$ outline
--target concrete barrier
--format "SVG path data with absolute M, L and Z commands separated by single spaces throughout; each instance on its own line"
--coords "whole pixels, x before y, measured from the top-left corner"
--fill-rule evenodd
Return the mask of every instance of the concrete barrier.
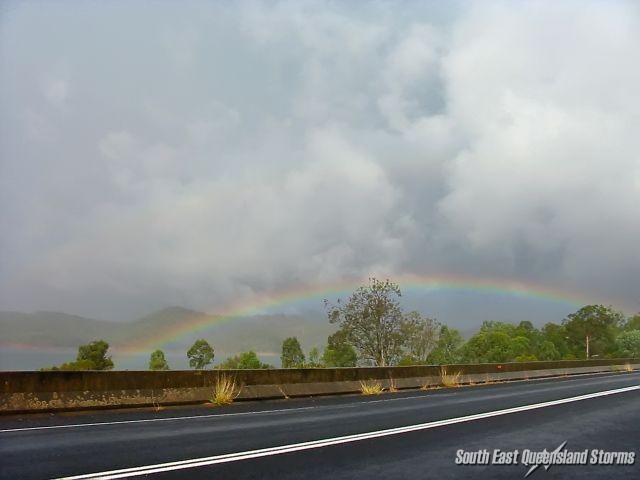
M 640 359 L 601 359 L 578 361 L 527 362 L 492 364 L 461 364 L 437 366 L 323 368 L 248 370 L 160 371 L 56 371 L 34 372 L 0 372 L 0 413 L 11 413 L 45 411 L 206 403 L 211 399 L 216 380 L 221 374 L 234 377 L 239 389 L 237 399 L 246 400 L 354 393 L 360 391 L 360 381 L 377 380 L 387 389 L 393 384 L 397 389 L 428 388 L 441 385 L 441 369 L 445 368 L 450 373 L 460 373 L 459 384 L 475 384 L 563 375 L 616 371 L 623 371 L 628 368 L 640 369 Z

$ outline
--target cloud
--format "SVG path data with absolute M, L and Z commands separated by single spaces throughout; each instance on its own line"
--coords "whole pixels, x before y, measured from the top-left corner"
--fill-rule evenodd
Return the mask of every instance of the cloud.
M 59 110 L 65 109 L 70 93 L 70 88 L 68 82 L 58 79 L 59 80 L 54 80 L 47 83 L 44 88 L 44 95 L 47 101 L 54 107 Z
M 637 296 L 640 187 L 640 141 L 634 131 L 640 110 L 640 65 L 632 60 L 639 44 L 639 8 L 628 2 L 532 3 L 484 2 L 480 5 L 379 4 L 365 12 L 359 6 L 324 2 L 256 2 L 230 6 L 188 4 L 178 12 L 168 6 L 156 10 L 157 26 L 140 37 L 147 11 L 133 8 L 115 38 L 108 19 L 118 18 L 118 6 L 103 7 L 102 22 L 86 17 L 82 28 L 60 17 L 60 36 L 40 50 L 27 41 L 6 59 L 20 65 L 20 75 L 8 76 L 0 95 L 25 122 L 20 131 L 0 145 L 10 198 L 2 210 L 18 212 L 2 242 L 7 273 L 0 275 L 0 304 L 19 309 L 55 308 L 103 316 L 128 316 L 172 302 L 208 310 L 245 296 L 302 284 L 329 283 L 348 277 L 383 274 L 447 272 L 537 282 L 640 309 Z M 34 18 L 25 6 L 16 20 L 24 28 L 12 30 L 16 42 L 33 29 Z M 68 80 L 52 80 L 43 91 L 25 78 L 48 78 L 61 64 Z M 77 43 L 85 28 L 96 31 L 91 41 Z
M 444 61 L 449 87 L 451 114 L 457 125 L 467 130 L 467 144 L 448 165 L 449 192 L 439 202 L 439 209 L 453 228 L 454 234 L 479 255 L 490 252 L 514 264 L 524 248 L 535 264 L 526 267 L 534 272 L 536 264 L 569 281 L 598 287 L 611 293 L 628 288 L 617 281 L 609 287 L 599 283 L 596 277 L 611 279 L 622 272 L 640 271 L 633 245 L 640 236 L 640 225 L 635 218 L 640 192 L 627 175 L 638 168 L 638 140 L 631 129 L 639 110 L 635 99 L 626 105 L 623 99 L 635 97 L 636 86 L 628 81 L 640 74 L 638 65 L 624 61 L 640 41 L 631 18 L 638 20 L 637 9 L 628 15 L 617 4 L 609 8 L 591 4 L 583 10 L 560 8 L 551 22 L 546 8 L 532 5 L 473 14 L 456 28 L 454 46 Z M 496 16 L 504 27 L 494 30 Z M 558 265 L 550 265 L 545 259 L 559 260 Z M 579 280 L 585 274 L 593 278 Z

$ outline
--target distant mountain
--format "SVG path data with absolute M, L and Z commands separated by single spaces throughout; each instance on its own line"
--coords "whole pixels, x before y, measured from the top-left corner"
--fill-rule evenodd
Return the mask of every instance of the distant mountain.
M 107 340 L 115 352 L 121 347 L 129 345 L 142 345 L 150 339 L 173 332 L 177 333 L 171 343 L 171 350 L 186 351 L 196 338 L 206 338 L 216 350 L 216 360 L 222 360 L 227 356 L 251 349 L 257 352 L 277 354 L 281 350 L 282 341 L 288 336 L 297 336 L 305 349 L 326 344 L 326 339 L 335 329 L 324 317 L 293 315 L 263 315 L 233 318 L 229 319 L 180 307 L 168 307 L 131 322 L 109 322 L 57 312 L 45 312 L 27 313 L 0 311 L 0 347 L 19 344 L 37 347 L 74 347 L 98 339 Z M 202 319 L 204 327 L 193 331 L 189 327 L 194 321 Z
M 139 343 L 143 343 L 146 339 L 159 334 L 164 331 L 172 330 L 190 322 L 197 318 L 203 318 L 211 316 L 205 313 L 196 311 L 181 307 L 171 306 L 154 312 L 144 316 L 134 321 L 118 324 L 117 330 L 114 334 L 113 338 L 114 348 L 118 345 L 126 345 Z
M 80 344 L 90 339 L 103 338 L 108 339 L 113 333 L 115 324 L 112 322 L 97 320 L 59 312 L 44 312 L 26 313 L 6 311 L 0 311 L 0 345 L 13 344 L 22 344 L 34 346 L 61 347 L 76 347 Z

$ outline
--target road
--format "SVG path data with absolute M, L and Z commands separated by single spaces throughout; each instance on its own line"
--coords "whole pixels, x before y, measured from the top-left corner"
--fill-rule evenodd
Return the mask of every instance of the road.
M 552 451 L 566 441 L 565 448 L 571 451 L 598 450 L 640 453 L 640 372 L 588 375 L 427 391 L 405 391 L 372 398 L 358 395 L 259 402 L 236 403 L 227 407 L 177 407 L 160 410 L 146 409 L 11 416 L 0 416 L 0 479 L 46 479 L 92 474 L 80 478 L 155 478 L 233 479 L 256 478 L 290 479 L 465 478 L 524 478 L 530 465 L 456 465 L 457 452 L 488 451 Z M 542 465 L 527 478 L 640 478 L 640 458 L 631 465 L 553 465 L 546 471 Z

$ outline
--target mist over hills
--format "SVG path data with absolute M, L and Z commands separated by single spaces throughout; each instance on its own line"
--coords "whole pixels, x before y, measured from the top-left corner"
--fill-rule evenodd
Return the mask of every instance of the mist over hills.
M 117 323 L 83 317 L 60 312 L 52 312 L 44 311 L 32 313 L 27 313 L 8 311 L 0 311 L 0 344 L 18 344 L 39 347 L 74 347 L 89 339 L 93 339 L 113 336 L 115 331 L 119 327 Z
M 228 319 L 181 307 L 172 306 L 156 311 L 130 322 L 114 322 L 83 317 L 60 312 L 44 312 L 26 313 L 10 311 L 0 311 L 0 348 L 5 349 L 0 359 L 0 369 L 15 369 L 23 365 L 12 358 L 17 350 L 30 349 L 30 358 L 24 368 L 35 368 L 52 363 L 49 351 L 66 351 L 66 360 L 72 360 L 75 356 L 74 352 L 79 345 L 98 339 L 103 339 L 109 342 L 117 368 L 145 368 L 145 363 L 154 346 L 144 347 L 151 338 L 161 336 L 166 332 L 183 332 L 160 347 L 166 350 L 169 357 L 173 357 L 176 368 L 186 368 L 185 352 L 196 338 L 205 338 L 215 349 L 217 362 L 242 351 L 253 350 L 272 363 L 277 363 L 283 339 L 289 336 L 297 336 L 305 349 L 326 344 L 327 338 L 336 328 L 320 315 L 258 315 Z M 125 356 L 118 350 L 131 345 L 141 346 L 137 354 Z M 189 332 L 187 326 L 198 320 L 208 323 L 206 327 Z M 139 360 L 132 360 L 136 355 Z

